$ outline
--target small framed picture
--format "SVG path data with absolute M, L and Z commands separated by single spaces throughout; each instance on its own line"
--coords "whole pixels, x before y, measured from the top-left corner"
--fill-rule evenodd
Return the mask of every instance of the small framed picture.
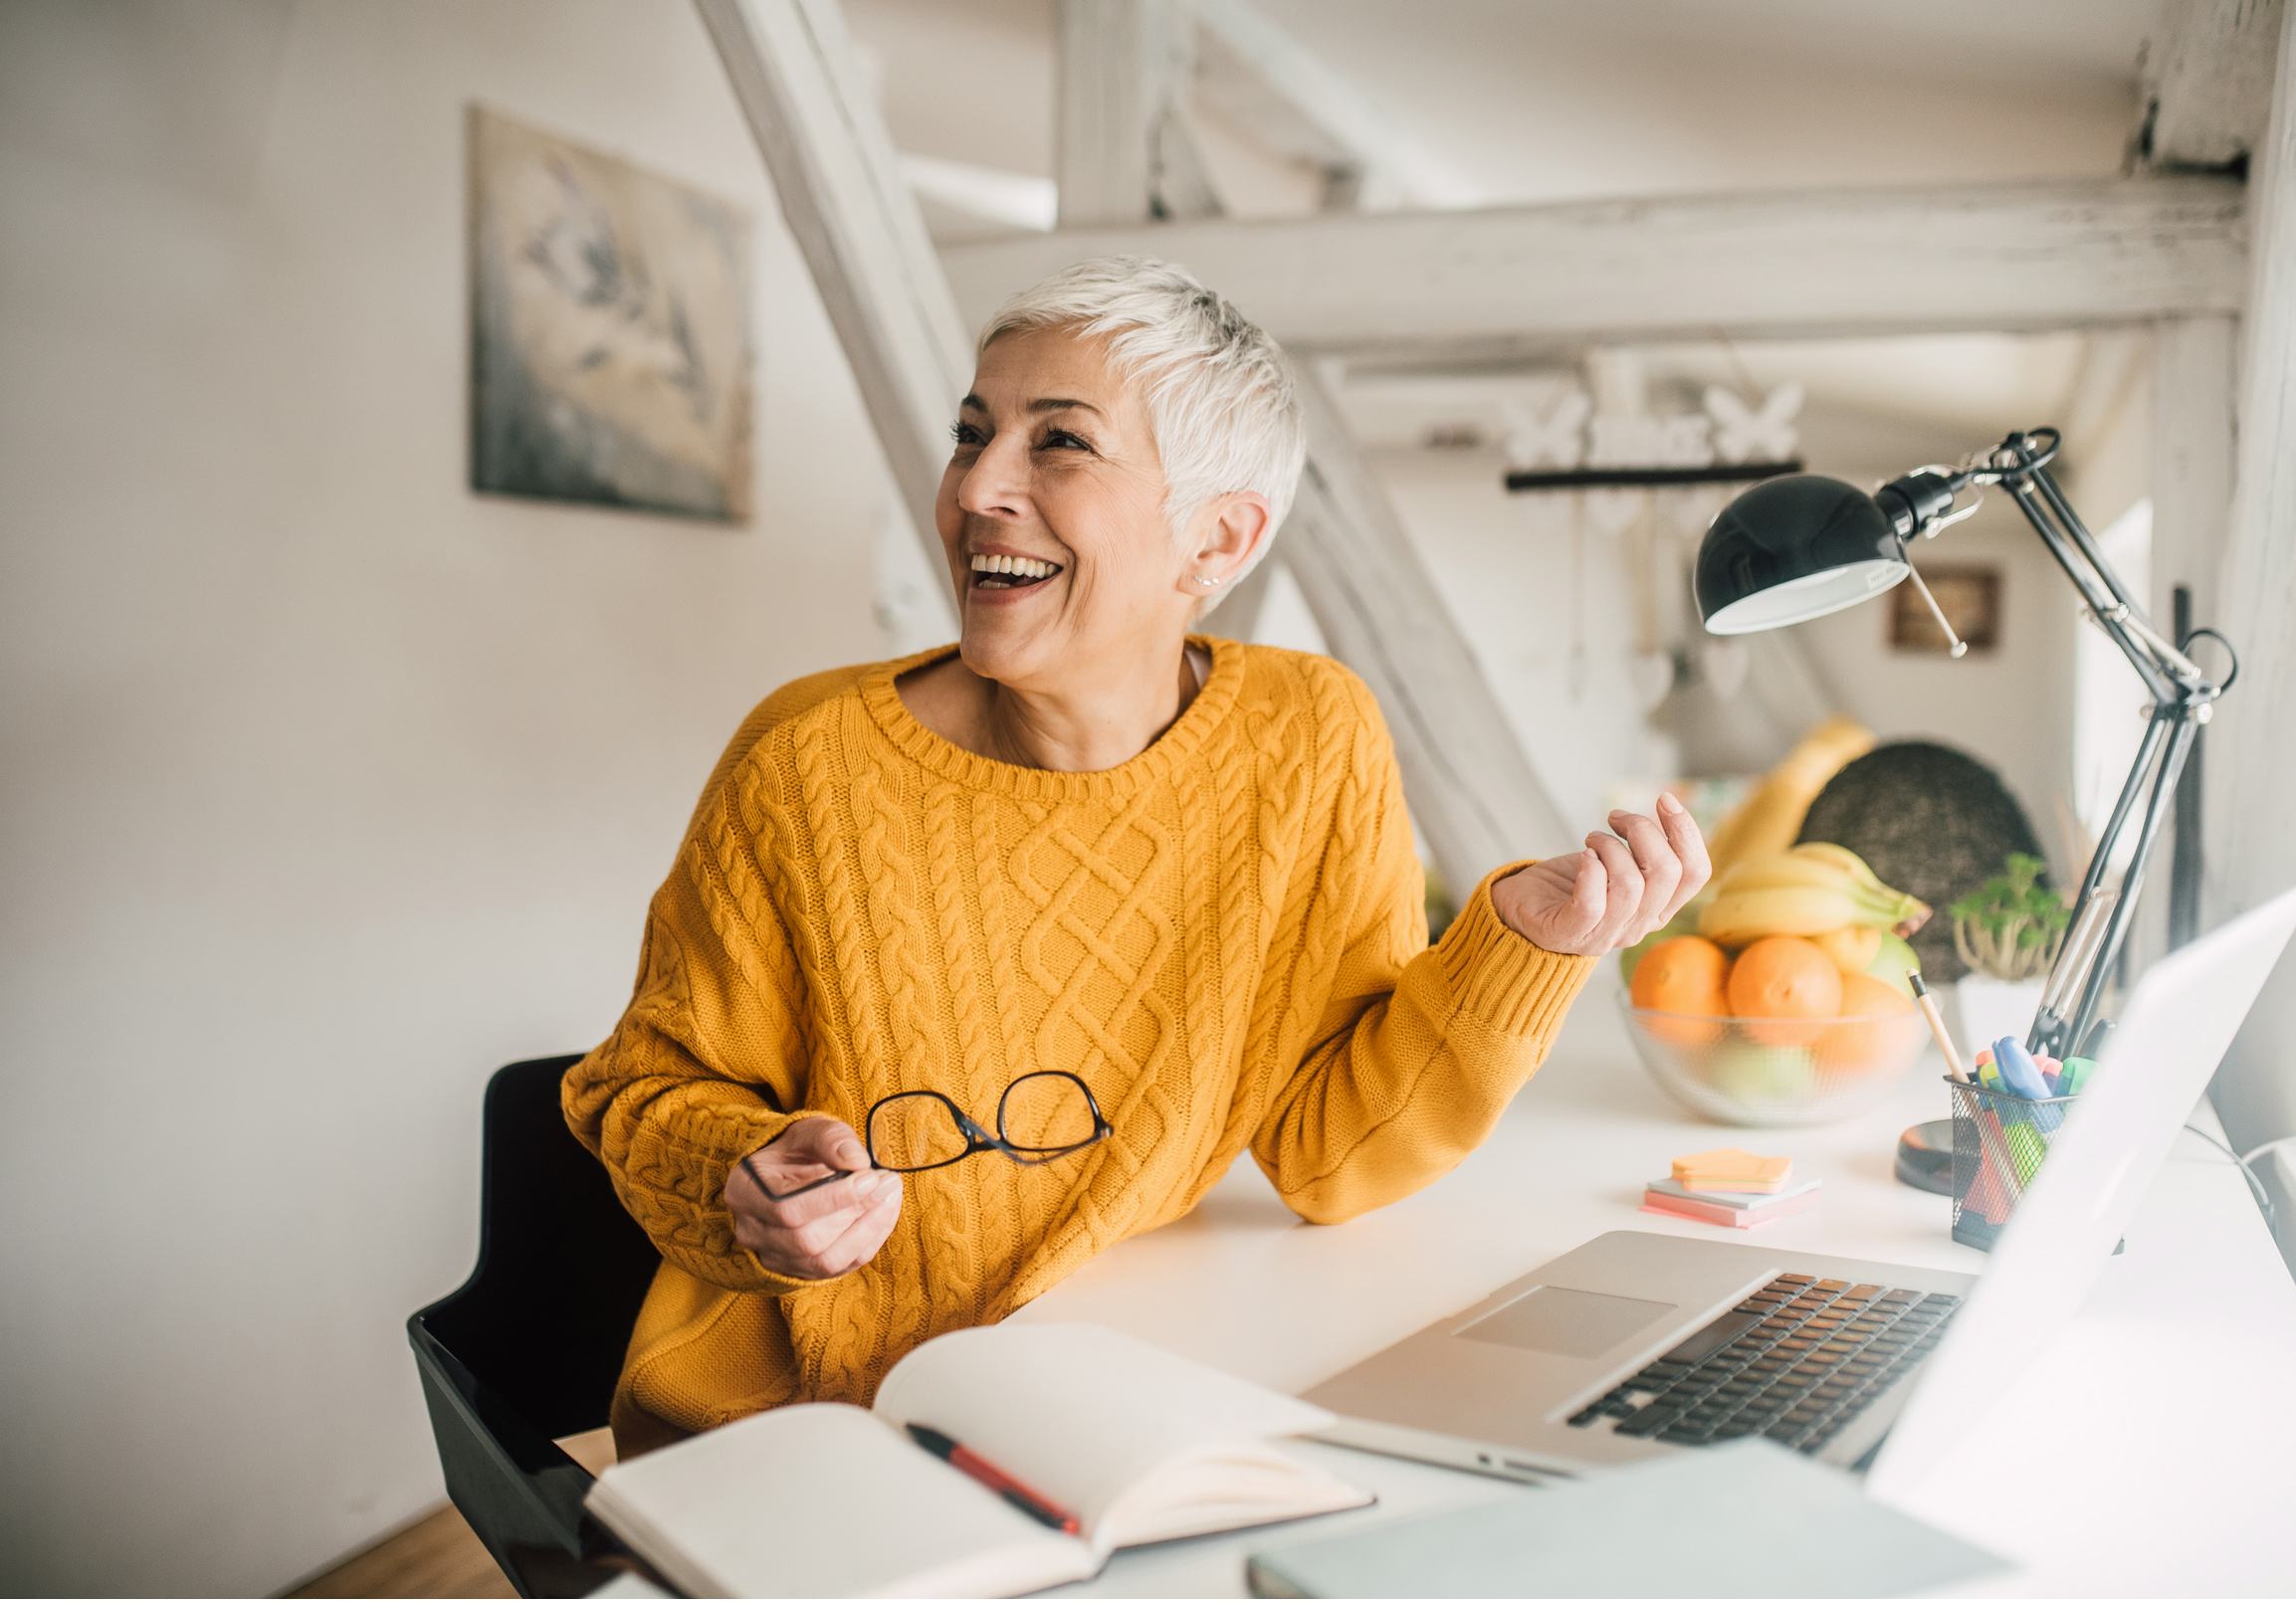
M 1973 652 L 1993 650 L 1998 646 L 2001 578 L 1999 568 L 1985 564 L 1923 564 L 1919 571 L 1954 629 Z M 1889 642 L 1894 651 L 1947 654 L 1950 644 L 1911 580 L 1899 583 L 1891 592 Z

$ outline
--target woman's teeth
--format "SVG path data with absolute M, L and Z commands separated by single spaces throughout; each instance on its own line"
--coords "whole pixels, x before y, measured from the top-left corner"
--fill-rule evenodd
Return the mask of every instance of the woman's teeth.
M 1058 564 L 1026 557 L 976 554 L 969 560 L 975 588 L 1006 588 L 1023 587 L 1053 576 L 1061 570 Z

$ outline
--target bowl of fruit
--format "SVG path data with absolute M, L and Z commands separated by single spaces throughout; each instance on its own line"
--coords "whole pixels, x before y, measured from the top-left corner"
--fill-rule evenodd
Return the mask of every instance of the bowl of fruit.
M 1811 1124 L 1851 1116 L 1882 1101 L 1920 1056 L 1929 1037 L 1908 980 L 1919 964 L 1905 938 L 1930 912 L 1925 903 L 1883 885 L 1857 856 L 1837 846 L 1809 844 L 1731 866 L 1684 915 L 1623 954 L 1625 1021 L 1639 1056 L 1662 1087 L 1693 1109 L 1722 1121 L 1758 1125 Z

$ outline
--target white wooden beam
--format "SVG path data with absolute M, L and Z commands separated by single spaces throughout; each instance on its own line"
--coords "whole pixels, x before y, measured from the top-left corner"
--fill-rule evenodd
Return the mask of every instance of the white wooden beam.
M 1208 109 L 1273 152 L 1321 169 L 1336 192 L 1331 208 L 1406 205 L 1461 208 L 1482 200 L 1481 188 L 1421 143 L 1365 94 L 1244 0 L 1190 0 L 1200 28 L 1198 98 Z
M 2250 168 L 2255 221 L 2254 262 L 2241 339 L 2232 508 L 2218 588 L 2222 627 L 2240 653 L 2241 673 L 2204 737 L 2208 920 L 2237 913 L 2296 881 L 2296 836 L 2287 825 L 2287 798 L 2296 791 L 2296 745 L 2286 733 L 2296 718 L 2296 7 L 2281 23 L 2271 114 Z M 2212 1089 L 2228 1129 L 2249 1145 L 2296 1129 L 2296 956 L 2268 980 Z
M 1190 23 L 1177 0 L 1059 0 L 1057 36 L 1055 170 L 1061 225 L 1142 222 L 1157 214 L 1158 147 L 1162 130 L 1184 103 L 1190 77 Z
M 946 432 L 953 405 L 970 383 L 970 341 L 879 112 L 871 100 L 836 0 L 696 0 L 773 181 L 778 201 L 840 339 L 912 522 L 935 572 L 944 565 L 932 509 L 948 450 Z
M 2153 502 L 2152 584 L 2147 606 L 2157 627 L 2167 630 L 2173 617 L 2173 594 L 2180 584 L 2192 588 L 2195 621 L 2205 625 L 2219 620 L 2222 600 L 2217 586 L 2231 504 L 2234 440 L 2234 357 L 2237 322 L 2229 316 L 2168 318 L 2155 325 L 2153 340 L 2151 499 Z
M 1184 102 L 1174 104 L 1155 131 L 1155 214 L 1162 219 L 1202 219 L 1220 216 L 1226 208 L 1189 127 Z
M 2153 170 L 2222 169 L 2247 156 L 2263 135 L 2271 104 L 2273 63 L 2283 20 L 2284 0 L 2165 0 L 2158 27 L 2146 45 L 2142 71 L 2144 107 L 2138 142 L 2139 161 Z
M 1721 326 L 1738 338 L 1960 330 L 2018 331 L 2237 311 L 2246 286 L 2242 185 L 2224 177 L 2181 177 L 1597 202 L 1451 213 L 1325 214 L 1307 218 L 1095 228 L 951 247 L 944 255 L 960 305 L 982 313 L 1010 288 L 1074 260 L 1114 252 L 1152 254 L 1185 264 L 1230 297 L 1288 345 L 1347 351 L 1418 348 L 1492 355 L 1587 338 L 1705 337 Z
M 988 226 L 988 231 L 1048 231 L 1057 225 L 1057 194 L 1052 178 L 906 152 L 897 155 L 898 167 L 920 201 L 936 204 L 963 217 Z

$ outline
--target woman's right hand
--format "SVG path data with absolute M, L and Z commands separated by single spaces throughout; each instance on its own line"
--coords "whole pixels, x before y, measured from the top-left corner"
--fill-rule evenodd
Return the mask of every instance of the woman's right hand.
M 736 1164 L 725 1187 L 725 1199 L 732 1217 L 735 1240 L 769 1272 L 793 1279 L 826 1280 L 848 1272 L 875 1257 L 900 1217 L 903 1188 L 900 1174 L 872 1168 L 865 1147 L 848 1123 L 825 1115 L 812 1115 L 790 1124 L 780 1137 Z M 797 1195 L 793 1192 L 842 1169 L 848 1175 Z

